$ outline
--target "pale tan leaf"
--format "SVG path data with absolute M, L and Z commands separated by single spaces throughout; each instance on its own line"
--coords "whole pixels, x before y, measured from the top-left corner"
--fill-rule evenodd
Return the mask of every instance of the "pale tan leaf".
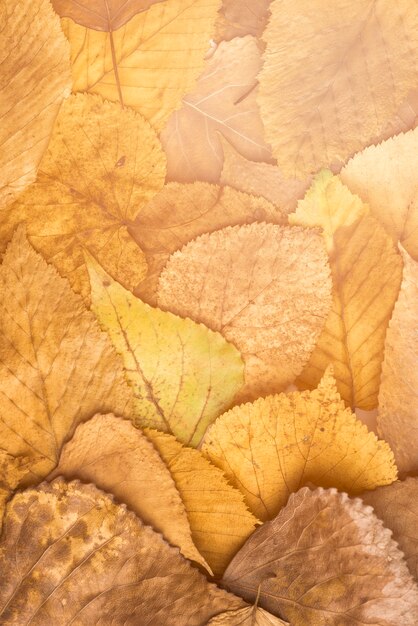
M 363 505 L 360 499 L 353 500 L 333 489 L 329 490 L 318 489 L 312 492 L 306 488 L 291 496 L 288 504 L 273 521 L 266 523 L 253 534 L 229 565 L 223 580 L 227 587 L 252 602 L 259 596 L 259 605 L 295 625 L 336 626 L 414 626 L 418 623 L 418 589 L 389 530 L 373 514 L 371 508 Z
M 183 182 L 190 182 L 198 180 L 217 182 L 221 172 L 223 160 L 220 133 L 245 157 L 257 161 L 273 162 L 270 147 L 264 142 L 264 131 L 256 100 L 257 86 L 257 75 L 261 66 L 261 57 L 255 38 L 248 36 L 221 43 L 206 64 L 205 69 L 192 92 L 183 99 L 182 107 L 173 113 L 161 135 L 161 140 L 167 156 L 167 165 L 168 179 Z
M 35 180 L 37 168 L 48 143 L 52 128 L 61 103 L 70 94 L 71 82 L 69 56 L 69 47 L 60 28 L 59 19 L 55 16 L 48 0 L 2 0 L 0 7 L 0 63 L 1 67 L 0 90 L 0 114 L 1 118 L 0 133 L 0 203 L 2 207 L 10 203 L 31 183 Z
M 236 345 L 244 358 L 246 385 L 239 397 L 254 398 L 261 394 L 283 389 L 293 381 L 309 358 L 324 324 L 330 305 L 330 282 L 326 254 L 319 234 L 311 231 L 262 223 L 244 226 L 229 227 L 200 237 L 172 255 L 160 277 L 158 297 L 159 305 L 178 314 L 202 322 L 214 330 L 221 332 L 227 340 Z
M 158 534 L 145 525 L 123 505 L 117 506 L 110 497 L 93 486 L 58 479 L 51 483 L 43 483 L 40 487 L 17 494 L 8 506 L 0 546 L 0 623 L 5 626 L 28 624 L 39 626 L 110 624 L 166 626 L 203 626 L 212 617 L 223 611 L 240 609 L 245 606 L 244 602 L 211 584 Z
M 269 8 L 271 0 L 231 0 L 223 0 L 216 28 L 214 37 L 216 41 L 226 40 L 230 40 L 236 37 L 242 37 L 246 35 L 252 35 L 256 37 L 261 37 L 267 23 L 269 16 Z
M 256 606 L 252 606 L 234 611 L 229 611 L 221 614 L 213 618 L 208 622 L 208 626 L 288 626 L 288 622 L 285 622 L 279 618 L 267 612 L 263 609 Z
M 266 138 L 271 144 L 279 165 L 287 175 L 303 177 L 335 162 L 344 162 L 347 158 L 367 145 L 383 130 L 411 89 L 416 87 L 416 68 L 418 60 L 418 4 L 413 0 L 405 0 L 399 3 L 373 2 L 366 0 L 335 0 L 331 5 L 323 0 L 274 0 L 270 6 L 272 15 L 264 35 L 267 46 L 260 78 L 260 107 L 266 130 Z

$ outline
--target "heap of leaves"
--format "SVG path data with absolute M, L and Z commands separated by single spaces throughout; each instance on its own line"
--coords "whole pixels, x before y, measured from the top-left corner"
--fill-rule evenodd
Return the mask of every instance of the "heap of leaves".
M 3 0 L 0 5 L 1 126 L 0 131 L 0 535 L 0 623 L 5 625 L 266 626 L 416 626 L 418 622 L 418 268 L 418 5 L 415 1 L 303 0 L 54 0 Z

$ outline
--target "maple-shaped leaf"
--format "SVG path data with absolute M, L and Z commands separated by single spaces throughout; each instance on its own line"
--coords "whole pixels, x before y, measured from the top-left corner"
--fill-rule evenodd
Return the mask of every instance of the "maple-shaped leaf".
M 377 421 L 379 433 L 387 440 L 393 449 L 398 468 L 401 473 L 418 471 L 418 373 L 417 369 L 418 349 L 417 326 L 418 296 L 418 263 L 411 258 L 407 252 L 403 251 L 404 268 L 401 288 L 386 335 L 383 365 L 379 395 L 378 416 Z
M 378 222 L 369 213 L 368 207 L 342 184 L 339 178 L 332 176 L 331 172 L 323 171 L 315 179 L 304 199 L 299 202 L 296 212 L 288 217 L 290 223 L 308 227 L 321 227 L 329 255 L 333 284 L 333 302 L 325 327 L 307 366 L 297 382 L 301 388 L 315 388 L 329 363 L 333 363 L 339 391 L 348 405 L 370 411 L 376 407 L 381 371 L 386 330 L 399 292 L 402 270 L 402 261 L 389 236 Z
M 392 532 L 395 540 L 404 554 L 411 574 L 418 580 L 418 526 L 417 522 L 418 514 L 418 478 L 409 477 L 404 481 L 396 481 L 392 485 L 381 487 L 375 490 L 361 494 L 365 503 L 373 507 L 375 513 Z
M 320 234 L 310 231 L 263 223 L 254 223 L 249 225 L 230 227 L 201 236 L 171 256 L 159 279 L 158 302 L 161 307 L 203 323 L 214 330 L 220 332 L 239 349 L 244 359 L 246 385 L 239 398 L 254 398 L 261 394 L 284 389 L 298 375 L 309 358 L 322 329 L 330 306 L 330 282 L 328 265 Z
M 302 198 L 311 182 L 310 178 L 304 181 L 285 177 L 279 168 L 273 164 L 252 161 L 245 158 L 226 139 L 221 138 L 223 153 L 223 164 L 219 182 L 223 185 L 228 185 L 240 191 L 256 196 L 265 198 L 287 214 L 295 210 L 298 200 Z
M 178 549 L 170 547 L 161 536 L 145 525 L 123 505 L 117 506 L 110 497 L 93 486 L 58 479 L 51 483 L 44 483 L 37 488 L 18 493 L 8 505 L 4 523 L 4 532 L 0 541 L 0 623 L 5 626 L 30 623 L 34 626 L 53 626 L 70 623 L 79 626 L 96 623 L 109 624 L 168 626 L 202 626 L 212 617 L 223 611 L 240 609 L 245 606 L 244 602 L 210 583 L 180 555 Z
M 72 434 L 77 424 L 90 418 L 94 413 L 112 411 L 122 415 L 130 413 L 131 392 L 125 381 L 122 363 L 106 334 L 101 332 L 95 316 L 86 309 L 80 296 L 73 293 L 66 279 L 61 278 L 55 269 L 33 250 L 26 239 L 23 228 L 19 228 L 6 251 L 0 271 L 0 447 L 13 457 L 24 456 L 30 460 L 24 482 L 35 482 L 47 475 L 56 466 L 62 445 Z
M 154 4 L 164 0 L 52 0 L 52 4 L 56 12 L 62 17 L 69 17 L 77 23 L 88 28 L 111 33 L 125 24 L 137 14 L 148 9 Z
M 220 133 L 229 140 L 239 153 L 252 160 L 274 162 L 271 155 L 271 148 L 264 142 L 264 131 L 256 100 L 257 86 L 257 75 L 261 66 L 261 56 L 255 38 L 248 36 L 241 38 L 237 38 L 230 42 L 222 42 L 208 61 L 192 92 L 185 96 L 181 108 L 173 113 L 161 135 L 161 140 L 167 156 L 167 175 L 169 180 L 188 182 L 199 180 L 217 182 L 222 168 L 222 148 L 220 138 Z
M 242 37 L 246 35 L 261 36 L 266 26 L 269 16 L 269 7 L 272 0 L 258 0 L 254 2 L 250 0 L 223 0 L 216 28 L 214 37 L 216 41 L 230 40 L 236 37 Z
M 108 276 L 99 265 L 90 258 L 88 265 L 90 274 L 92 307 L 103 329 L 107 331 L 118 353 L 122 356 L 128 380 L 132 387 L 134 397 L 132 417 L 136 426 L 156 428 L 175 435 L 183 442 L 194 446 L 199 443 L 207 427 L 226 407 L 230 407 L 243 382 L 243 363 L 238 350 L 220 335 L 203 326 L 149 306 L 137 298 Z
M 268 396 L 234 408 L 217 419 L 205 436 L 202 451 L 212 462 L 223 470 L 232 484 L 242 491 L 250 510 L 262 520 L 271 519 L 285 504 L 290 494 L 309 482 L 324 487 L 333 487 L 354 494 L 393 482 L 397 476 L 393 455 L 387 443 L 378 439 L 345 405 L 337 391 L 331 368 L 325 374 L 316 390 Z
M 227 587 L 251 602 L 258 598 L 259 605 L 295 625 L 336 626 L 415 626 L 418 621 L 418 589 L 389 530 L 373 514 L 371 508 L 363 505 L 360 499 L 353 500 L 333 489 L 328 490 L 304 488 L 291 496 L 288 504 L 273 521 L 265 523 L 249 539 L 229 565 L 223 580 Z
M 137 287 L 135 293 L 150 304 L 156 304 L 158 281 L 159 276 L 171 254 L 199 235 L 231 225 L 251 223 L 256 220 L 279 224 L 287 224 L 287 218 L 280 210 L 263 198 L 239 192 L 229 187 L 221 187 L 203 182 L 198 182 L 191 184 L 169 183 L 139 213 L 135 226 L 130 232 L 145 254 L 148 266 L 148 275 Z
M 251 607 L 247 607 L 233 611 L 228 611 L 213 618 L 208 622 L 208 626 L 289 626 L 288 622 L 286 622 L 255 605 Z
M 259 522 L 249 511 L 240 492 L 227 481 L 223 472 L 209 462 L 200 451 L 185 447 L 172 436 L 148 428 L 145 433 L 155 446 L 170 472 L 183 501 L 188 517 L 195 545 L 211 567 L 215 576 L 221 577 L 229 562 L 253 531 Z
M 418 6 L 415 0 L 407 0 L 397 5 L 365 0 L 336 0 L 331 7 L 322 0 L 274 0 L 271 4 L 271 18 L 263 37 L 266 43 L 263 68 L 260 74 L 259 102 L 266 132 L 266 137 L 273 147 L 273 153 L 284 172 L 291 176 L 298 175 L 303 177 L 335 162 L 344 162 L 350 155 L 366 146 L 382 131 L 410 90 L 416 86 L 416 64 L 418 60 Z
M 341 178 L 351 191 L 361 197 L 370 207 L 371 213 L 385 228 L 395 242 L 399 241 L 414 259 L 418 261 L 418 190 L 416 172 L 418 165 L 418 128 L 391 138 L 377 146 L 371 146 L 353 157 L 341 171 Z
M 165 169 L 165 158 L 156 135 L 148 123 L 133 111 L 121 108 L 118 104 L 103 102 L 99 96 L 79 95 L 70 97 L 62 106 L 49 147 L 42 160 L 37 180 L 8 211 L 2 230 L 3 243 L 17 222 L 26 221 L 28 236 L 33 246 L 56 265 L 60 273 L 68 277 L 74 289 L 88 299 L 89 281 L 83 254 L 85 249 L 98 259 L 108 272 L 131 290 L 146 275 L 146 262 L 143 254 L 128 232 L 128 225 L 133 222 L 141 208 L 164 185 Z
M 172 545 L 179 546 L 181 553 L 186 557 L 199 563 L 211 571 L 193 543 L 187 515 L 182 500 L 169 471 L 156 450 L 141 431 L 135 428 L 129 421 L 116 417 L 112 414 L 102 415 L 98 414 L 77 428 L 71 440 L 63 447 L 58 464 L 48 480 L 63 475 L 67 480 L 78 479 L 86 483 L 93 483 L 99 488 L 114 495 L 119 501 L 124 503 L 144 522 L 163 534 Z
M 0 113 L 2 122 L 0 128 L 0 205 L 4 206 L 10 203 L 31 183 L 35 180 L 37 168 L 48 143 L 52 128 L 61 103 L 71 92 L 71 77 L 69 57 L 69 47 L 60 28 L 59 20 L 53 11 L 48 0 L 2 0 L 0 7 L 0 61 L 1 69 L 0 92 Z
M 220 0 L 167 0 L 152 4 L 147 11 L 140 12 L 114 32 L 100 32 L 78 24 L 67 18 L 62 18 L 62 27 L 71 45 L 71 63 L 74 91 L 84 91 L 99 94 L 105 98 L 134 108 L 150 121 L 156 130 L 161 130 L 172 112 L 180 106 L 182 97 L 191 90 L 204 65 L 204 58 L 209 46 L 209 41 L 212 34 Z M 131 5 L 138 7 L 140 3 L 136 2 Z

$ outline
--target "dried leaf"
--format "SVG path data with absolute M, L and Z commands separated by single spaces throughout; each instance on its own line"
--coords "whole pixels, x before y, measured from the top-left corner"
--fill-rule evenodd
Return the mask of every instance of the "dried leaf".
M 71 60 L 74 91 L 86 91 L 99 94 L 108 100 L 120 102 L 136 109 L 158 130 L 162 129 L 172 112 L 180 106 L 182 97 L 192 89 L 204 65 L 204 58 L 208 48 L 219 6 L 221 0 L 168 0 L 154 4 L 146 11 L 134 16 L 128 23 L 112 33 L 89 30 L 64 17 L 61 24 L 71 44 Z
M 182 500 L 169 471 L 156 450 L 143 434 L 129 422 L 111 414 L 103 415 L 98 414 L 84 424 L 78 426 L 73 437 L 63 448 L 58 465 L 48 480 L 62 475 L 67 480 L 78 479 L 86 483 L 93 483 L 99 488 L 114 495 L 119 501 L 124 503 L 144 522 L 163 534 L 172 545 L 178 546 L 185 557 L 199 563 L 210 570 L 193 543 L 188 519 Z
M 0 62 L 1 68 L 0 91 L 0 113 L 2 121 L 0 128 L 0 144 L 1 148 L 0 165 L 1 172 L 0 187 L 0 203 L 2 207 L 10 203 L 31 183 L 35 180 L 37 168 L 48 143 L 54 121 L 62 101 L 70 94 L 71 83 L 68 45 L 61 31 L 58 18 L 54 14 L 48 0 L 2 0 L 0 7 Z
M 161 140 L 167 156 L 167 175 L 169 180 L 188 182 L 199 180 L 218 182 L 222 167 L 222 147 L 220 139 L 220 133 L 230 141 L 240 154 L 255 161 L 265 161 L 272 162 L 271 149 L 264 141 L 264 131 L 256 100 L 257 84 L 256 76 L 261 66 L 261 59 L 256 40 L 251 36 L 237 38 L 230 42 L 222 42 L 209 60 L 193 91 L 184 98 L 182 108 L 173 113 L 161 135 Z
M 368 207 L 329 172 L 323 171 L 316 178 L 305 198 L 299 202 L 296 212 L 289 217 L 289 222 L 303 226 L 321 226 L 327 247 L 333 278 L 333 303 L 323 332 L 307 366 L 300 377 L 298 384 L 303 388 L 315 388 L 329 363 L 333 363 L 339 391 L 348 405 L 367 410 L 376 408 L 386 331 L 399 290 L 403 263 L 390 238 L 376 220 L 369 214 Z
M 5 504 L 7 501 L 13 490 L 17 488 L 21 480 L 27 473 L 30 462 L 27 457 L 19 456 L 12 456 L 0 448 L 0 533 L 1 530 Z
M 259 605 L 296 625 L 379 626 L 415 626 L 418 620 L 418 590 L 390 533 L 359 499 L 353 500 L 335 490 L 316 490 L 312 492 L 305 488 L 291 496 L 288 504 L 273 521 L 266 523 L 253 534 L 230 564 L 224 576 L 226 586 L 250 601 L 254 601 L 259 591 Z
M 285 388 L 299 373 L 307 361 L 321 331 L 330 305 L 329 292 L 330 284 L 326 257 L 320 235 L 314 232 L 262 223 L 245 226 L 229 227 L 198 238 L 171 256 L 159 280 L 158 304 L 177 314 L 195 319 L 220 332 L 240 349 L 245 362 L 246 385 L 240 397 L 253 397 Z
M 31 489 L 16 495 L 8 507 L 4 525 L 5 531 L 0 542 L 0 621 L 5 626 L 30 623 L 34 626 L 53 626 L 70 623 L 79 626 L 96 623 L 109 624 L 168 626 L 202 626 L 212 617 L 222 611 L 239 609 L 245 605 L 242 601 L 212 585 L 179 554 L 178 550 L 168 546 L 158 534 L 146 526 L 123 506 L 116 506 L 111 498 L 91 485 L 84 485 L 77 482 L 66 483 L 59 479 L 50 484 L 44 483 L 37 489 Z
M 414 259 L 418 261 L 418 192 L 416 172 L 418 164 L 417 156 L 418 150 L 418 128 L 405 133 L 401 134 L 386 141 L 377 146 L 371 146 L 351 159 L 341 172 L 341 178 L 353 193 L 357 194 L 370 205 L 371 212 L 376 219 L 380 221 L 395 242 L 399 241 Z
M 262 609 L 256 606 L 247 607 L 233 611 L 228 611 L 213 618 L 208 622 L 208 626 L 212 625 L 213 626 L 289 626 L 287 621 L 285 622 L 279 618 L 274 616 Z
M 172 433 L 185 443 L 198 445 L 207 427 L 224 410 L 231 405 L 243 382 L 243 364 L 239 353 L 233 345 L 227 343 L 221 335 L 193 322 L 153 308 L 138 299 L 109 277 L 97 263 L 91 259 L 88 263 L 91 285 L 92 309 L 96 314 L 103 329 L 107 331 L 117 351 L 123 358 L 128 380 L 133 388 L 134 398 L 133 416 L 135 425 L 142 427 L 149 427 Z
M 381 381 L 379 392 L 378 431 L 391 444 L 400 473 L 418 471 L 418 373 L 417 369 L 418 347 L 417 315 L 418 307 L 418 264 L 403 250 L 404 272 L 400 293 L 387 331 Z
M 163 0 L 51 0 L 55 11 L 62 17 L 69 17 L 77 23 L 88 28 L 106 32 L 110 32 L 116 30 L 125 24 L 137 14 L 148 9 L 152 5 Z
M 417 522 L 418 514 L 418 478 L 409 478 L 402 482 L 398 481 L 389 486 L 381 487 L 373 491 L 362 494 L 362 499 L 369 505 L 373 507 L 376 514 L 393 533 L 393 537 L 399 545 L 405 556 L 411 574 L 418 580 L 418 526 Z
M 286 213 L 294 212 L 298 200 L 302 198 L 312 179 L 301 181 L 293 178 L 289 179 L 285 177 L 278 167 L 267 163 L 260 163 L 248 160 L 244 157 L 225 139 L 221 138 L 223 153 L 223 165 L 220 180 L 221 185 L 229 185 L 237 190 L 265 198 Z
M 150 304 L 156 304 L 156 299 L 159 276 L 171 254 L 199 235 L 232 225 L 251 223 L 256 220 L 279 224 L 287 224 L 287 218 L 282 212 L 264 199 L 239 192 L 229 187 L 221 187 L 202 182 L 191 184 L 168 183 L 139 214 L 134 228 L 129 230 L 145 254 L 148 266 L 148 274 L 134 292 Z
M 254 530 L 259 521 L 247 510 L 242 494 L 227 481 L 224 474 L 207 460 L 199 451 L 184 447 L 173 437 L 154 430 L 147 430 L 146 434 L 151 440 L 169 469 L 186 508 L 194 542 L 200 552 L 208 562 L 216 576 L 220 577 L 235 554 Z
M 328 487 L 333 487 L 354 494 L 396 481 L 397 474 L 392 452 L 387 444 L 368 430 L 344 404 L 337 391 L 334 376 L 329 368 L 316 390 L 276 395 L 258 399 L 252 404 L 239 405 L 218 418 L 206 434 L 202 450 L 215 465 L 221 468 L 234 486 L 241 490 L 251 511 L 262 520 L 271 519 L 286 503 L 290 494 L 308 483 Z
M 215 37 L 215 41 L 230 40 L 236 37 L 242 37 L 246 35 L 252 35 L 256 37 L 260 37 L 265 29 L 269 16 L 269 8 L 271 0 L 258 0 L 255 2 L 251 0 L 223 0 L 222 7 L 219 14 Z
M 165 159 L 157 137 L 147 122 L 134 112 L 90 95 L 78 95 L 70 98 L 62 107 L 51 142 L 41 164 L 38 179 L 19 199 L 9 211 L 7 232 L 18 222 L 26 220 L 29 238 L 33 246 L 55 264 L 60 273 L 68 277 L 73 288 L 87 299 L 90 291 L 88 275 L 82 250 L 87 250 L 98 259 L 108 272 L 131 290 L 146 275 L 146 262 L 143 254 L 128 233 L 128 225 L 133 222 L 142 206 L 164 185 Z
M 72 292 L 67 281 L 59 276 L 55 269 L 44 261 L 27 242 L 23 229 L 19 228 L 7 249 L 0 271 L 0 446 L 12 456 L 27 456 L 30 460 L 24 483 L 35 482 L 47 475 L 56 465 L 62 445 L 72 434 L 77 424 L 91 417 L 94 413 L 112 411 L 120 414 L 129 413 L 131 394 L 125 381 L 121 360 L 116 354 L 107 335 L 101 333 L 95 317 L 86 309 L 80 297 Z
M 413 0 L 395 4 L 370 2 L 366 0 L 337 0 L 330 5 L 322 0 L 274 0 L 271 4 L 272 15 L 263 37 L 267 46 L 260 78 L 260 93 L 259 102 L 268 140 L 273 148 L 273 153 L 284 173 L 290 176 L 305 176 L 336 161 L 344 162 L 350 155 L 368 145 L 385 127 L 411 89 L 416 87 L 416 66 L 418 58 L 418 4 Z

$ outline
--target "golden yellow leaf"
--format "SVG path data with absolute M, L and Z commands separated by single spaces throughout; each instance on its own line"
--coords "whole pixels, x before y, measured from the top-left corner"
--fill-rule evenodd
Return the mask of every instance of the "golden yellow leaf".
M 70 17 L 77 23 L 92 29 L 107 32 L 111 32 L 119 28 L 125 24 L 138 13 L 147 10 L 151 5 L 164 0 L 51 0 L 55 11 L 62 17 Z
M 123 26 L 111 33 L 91 30 L 74 22 L 68 18 L 62 18 L 62 25 L 71 47 L 71 61 L 74 91 L 86 91 L 99 94 L 110 101 L 118 101 L 136 109 L 158 130 L 162 129 L 171 113 L 180 106 L 182 97 L 193 88 L 196 79 L 203 68 L 218 9 L 221 0 L 167 0 L 155 4 L 146 11 L 138 14 Z
M 289 626 L 288 623 L 262 609 L 257 606 L 250 606 L 242 609 L 238 609 L 234 611 L 228 611 L 213 618 L 208 622 L 208 626 Z
M 363 504 L 360 499 L 351 499 L 333 489 L 328 490 L 318 489 L 314 491 L 305 488 L 290 497 L 288 504 L 273 521 L 265 523 L 249 539 L 230 564 L 223 578 L 224 585 L 252 603 L 257 597 L 259 605 L 274 614 L 279 615 L 295 626 L 415 626 L 418 622 L 418 588 L 411 576 L 397 544 L 392 540 L 391 533 L 373 513 L 371 508 Z
M 264 142 L 264 129 L 260 116 L 256 99 L 257 88 L 257 75 L 261 67 L 261 55 L 255 38 L 248 36 L 226 42 L 221 42 L 207 63 L 192 92 L 185 96 L 181 108 L 173 113 L 161 135 L 161 141 L 167 156 L 167 175 L 169 180 L 188 182 L 199 180 L 218 182 L 222 167 L 222 150 L 220 135 L 226 137 L 241 154 L 252 160 L 273 162 L 270 146 Z
M 414 259 L 418 261 L 418 188 L 417 184 L 418 150 L 418 127 L 416 129 L 389 139 L 379 145 L 370 147 L 353 157 L 343 169 L 340 174 L 342 180 L 352 192 L 358 194 L 364 202 L 368 202 L 372 214 L 385 228 L 395 242 L 399 241 Z
M 274 165 L 249 160 L 242 156 L 225 138 L 220 137 L 223 151 L 223 163 L 220 181 L 221 185 L 228 185 L 240 191 L 264 198 L 287 214 L 295 210 L 297 202 L 304 194 L 311 182 L 311 178 L 301 181 L 294 178 L 286 178 L 278 167 Z
M 259 102 L 266 131 L 266 138 L 271 144 L 279 165 L 287 175 L 303 177 L 337 161 L 343 162 L 355 152 L 366 146 L 382 131 L 411 89 L 416 87 L 416 66 L 418 59 L 418 4 L 413 0 L 405 0 L 399 3 L 373 2 L 366 0 L 336 0 L 330 4 L 321 0 L 274 0 L 270 6 L 272 15 L 263 37 L 267 46 L 260 78 Z
M 60 475 L 67 480 L 78 479 L 86 483 L 92 483 L 97 487 L 115 496 L 119 502 L 126 504 L 141 520 L 163 534 L 171 544 L 179 547 L 181 552 L 186 558 L 198 562 L 210 571 L 209 567 L 194 545 L 186 512 L 182 500 L 169 471 L 156 450 L 141 431 L 133 426 L 129 421 L 116 417 L 112 414 L 98 414 L 85 423 L 78 426 L 73 437 L 62 449 L 58 464 L 54 471 L 48 477 L 48 481 Z
M 130 414 L 131 392 L 125 381 L 121 360 L 115 352 L 107 335 L 101 332 L 94 315 L 86 309 L 81 297 L 72 292 L 67 280 L 60 277 L 54 268 L 35 252 L 26 239 L 23 228 L 19 228 L 6 251 L 0 273 L 0 447 L 13 456 L 27 456 L 29 461 L 24 484 L 35 482 L 47 475 L 56 466 L 62 445 L 72 434 L 77 424 L 91 417 L 94 413 L 112 411 L 119 414 Z
M 379 433 L 388 441 L 393 450 L 400 473 L 418 471 L 418 378 L 417 363 L 418 353 L 417 330 L 418 296 L 418 264 L 403 250 L 404 269 L 402 285 L 386 335 L 384 356 L 381 381 L 379 392 L 378 416 L 377 420 Z
M 261 36 L 267 23 L 269 16 L 269 7 L 271 0 L 257 0 L 256 2 L 249 0 L 223 0 L 218 20 L 214 37 L 216 41 L 230 40 L 236 37 L 242 37 L 249 34 L 257 37 Z
M 317 226 L 322 227 L 331 265 L 333 284 L 333 304 L 319 341 L 298 381 L 298 385 L 303 388 L 315 388 L 329 363 L 333 363 L 339 392 L 349 406 L 369 410 L 376 407 L 386 331 L 399 290 L 401 278 L 402 261 L 391 240 L 379 223 L 369 213 L 368 207 L 329 172 L 323 171 L 315 179 L 305 198 L 299 202 L 296 212 L 288 217 L 290 223 L 307 227 Z
M 133 111 L 121 108 L 118 104 L 103 102 L 100 97 L 80 94 L 68 99 L 61 109 L 49 147 L 43 158 L 37 180 L 8 211 L 7 223 L 3 224 L 3 238 L 19 222 L 26 221 L 28 237 L 33 246 L 56 265 L 59 271 L 69 279 L 73 288 L 87 299 L 89 295 L 89 281 L 82 251 L 88 250 L 106 269 L 109 273 L 131 290 L 146 275 L 146 262 L 143 254 L 129 234 L 128 227 L 133 222 L 141 208 L 164 185 L 165 169 L 165 158 L 156 135 L 148 123 Z
M 368 430 L 345 405 L 337 391 L 334 377 L 328 369 L 316 390 L 270 396 L 234 408 L 217 419 L 205 436 L 202 451 L 214 464 L 222 469 L 231 483 L 241 490 L 251 511 L 262 520 L 270 519 L 285 505 L 289 495 L 307 483 L 311 483 L 325 487 L 334 487 L 352 494 L 356 494 L 396 480 L 397 473 L 392 452 L 387 443 L 378 440 L 376 436 Z
M 201 236 L 171 256 L 159 279 L 158 303 L 163 308 L 204 323 L 215 331 L 219 331 L 241 351 L 245 364 L 245 387 L 239 398 L 253 398 L 265 393 L 281 390 L 294 380 L 308 360 L 323 327 L 330 305 L 330 287 L 329 270 L 321 236 L 312 231 L 263 223 L 254 223 L 249 225 L 230 227 Z
M 188 517 L 195 545 L 211 567 L 216 577 L 221 576 L 229 562 L 253 531 L 259 522 L 247 509 L 242 494 L 227 481 L 223 472 L 209 462 L 200 451 L 185 447 L 173 437 L 154 430 L 146 430 L 146 435 L 152 442 L 170 471 L 184 504 Z
M 135 294 L 150 304 L 156 304 L 157 296 L 158 278 L 171 254 L 199 235 L 231 225 L 250 223 L 256 220 L 279 224 L 287 224 L 287 218 L 280 210 L 264 199 L 239 192 L 229 187 L 221 187 L 202 182 L 190 184 L 169 183 L 139 213 L 135 226 L 130 232 L 145 254 L 148 266 L 148 274 L 135 290 Z
M 27 457 L 21 456 L 12 456 L 0 448 L 0 532 L 1 530 L 4 511 L 4 507 L 13 490 L 17 488 L 21 480 L 27 473 L 30 461 Z
M 3 208 L 14 200 L 16 196 L 35 180 L 37 168 L 48 143 L 52 128 L 61 103 L 71 92 L 71 76 L 69 58 L 69 47 L 60 29 L 59 20 L 53 11 L 48 0 L 2 0 L 0 7 L 0 59 L 1 71 L 0 94 L 0 114 L 1 118 L 0 135 L 0 171 L 0 204 Z
M 201 626 L 221 612 L 245 607 L 244 601 L 209 583 L 203 575 L 179 554 L 178 549 L 169 546 L 160 535 L 145 525 L 123 505 L 116 505 L 110 496 L 91 485 L 57 479 L 16 495 L 7 507 L 3 534 L 0 541 L 0 621 L 3 626 L 30 624 L 34 626 L 59 626 L 64 625 L 85 626 L 97 623 L 131 626 L 147 625 L 158 626 Z
M 109 277 L 91 258 L 88 262 L 91 284 L 92 307 L 103 329 L 107 331 L 117 351 L 123 358 L 127 377 L 132 387 L 134 396 L 133 420 L 136 426 L 156 428 L 176 435 L 182 442 L 194 445 L 199 443 L 207 427 L 226 407 L 230 407 L 243 382 L 243 364 L 239 353 L 233 345 L 227 343 L 221 335 L 213 332 L 203 326 L 151 307 L 134 296 Z

